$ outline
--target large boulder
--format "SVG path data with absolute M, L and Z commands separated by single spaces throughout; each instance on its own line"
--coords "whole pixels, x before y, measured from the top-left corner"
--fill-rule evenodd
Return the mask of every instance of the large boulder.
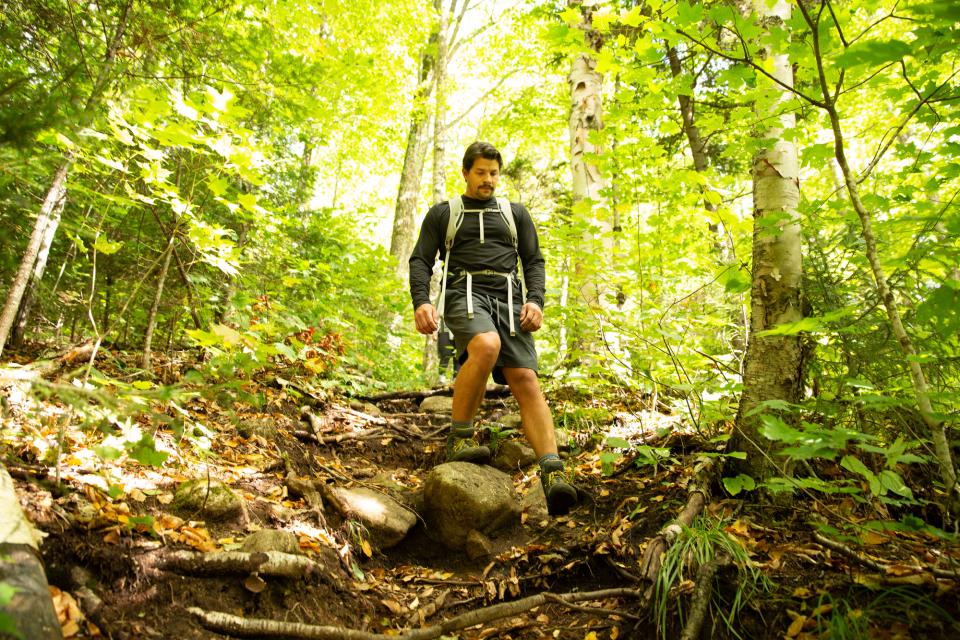
M 244 511 L 244 506 L 241 498 L 222 482 L 216 480 L 197 479 L 184 482 L 177 488 L 172 505 L 177 512 L 190 517 L 200 517 L 213 521 L 231 520 L 240 517 Z
M 385 494 L 364 487 L 352 488 L 335 487 L 330 490 L 335 499 L 334 504 L 344 517 L 353 517 L 360 521 L 367 529 L 374 544 L 381 549 L 389 548 L 399 543 L 415 525 L 417 521 L 416 515 L 409 509 L 403 506 Z
M 520 505 L 510 476 L 492 467 L 462 462 L 451 462 L 436 466 L 427 476 L 424 483 L 424 519 L 429 535 L 452 550 L 463 550 L 470 531 L 475 529 L 486 535 L 490 535 L 519 523 Z

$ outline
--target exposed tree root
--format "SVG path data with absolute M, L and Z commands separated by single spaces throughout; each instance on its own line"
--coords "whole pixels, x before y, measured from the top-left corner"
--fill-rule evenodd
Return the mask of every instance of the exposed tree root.
M 384 393 L 376 395 L 366 396 L 357 396 L 358 399 L 373 402 L 400 399 L 417 399 L 421 400 L 430 397 L 441 395 L 452 395 L 453 391 L 452 385 L 433 389 L 420 391 L 403 391 Z M 509 387 L 505 385 L 495 385 L 487 385 L 485 393 L 486 397 L 500 397 L 510 395 Z
M 855 549 L 815 532 L 813 537 L 816 541 L 825 546 L 844 555 L 864 567 L 885 575 L 889 573 L 890 566 L 861 556 Z M 929 571 L 937 578 L 953 580 L 960 580 L 960 570 L 948 570 L 929 567 L 924 572 Z
M 338 627 L 245 618 L 218 612 L 210 612 L 194 607 L 188 609 L 189 613 L 197 618 L 203 626 L 211 630 L 246 637 L 292 637 L 313 640 L 341 639 L 354 640 L 431 640 L 461 629 L 520 614 L 553 601 L 561 600 L 564 604 L 606 598 L 642 598 L 641 592 L 633 589 L 608 589 L 599 591 L 558 594 L 542 593 L 515 601 L 502 603 L 464 613 L 438 625 L 408 631 L 398 635 L 377 634 Z
M 240 552 L 224 552 L 200 553 L 189 551 L 175 551 L 166 556 L 160 563 L 160 568 L 180 573 L 195 575 L 212 575 L 256 573 L 262 576 L 270 576 L 290 578 L 306 578 L 321 574 L 322 566 L 305 556 L 274 551 L 250 553 Z
M 713 584 L 716 573 L 723 567 L 729 565 L 729 560 L 725 558 L 717 558 L 700 567 L 696 581 L 697 585 L 691 603 L 691 609 L 682 633 L 680 640 L 696 640 L 700 635 L 713 595 Z
M 665 525 L 647 547 L 641 562 L 641 578 L 646 580 L 652 585 L 656 580 L 661 567 L 662 555 L 677 537 L 682 530 L 681 525 L 689 527 L 704 508 L 708 498 L 712 472 L 714 467 L 713 459 L 706 459 L 697 471 L 694 479 L 689 486 L 689 498 L 684 508 L 675 520 Z

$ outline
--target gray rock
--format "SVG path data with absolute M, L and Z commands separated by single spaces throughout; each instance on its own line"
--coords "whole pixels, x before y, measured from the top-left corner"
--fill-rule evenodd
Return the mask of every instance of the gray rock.
M 255 436 L 259 436 L 269 441 L 275 438 L 278 432 L 276 424 L 272 419 L 251 419 L 240 422 L 237 426 L 237 433 L 244 438 L 249 439 Z
M 377 417 L 382 416 L 381 412 L 377 406 L 369 402 L 363 402 L 355 400 L 350 402 L 350 406 L 353 410 L 358 411 Z
M 500 443 L 496 456 L 493 460 L 492 465 L 497 468 L 507 472 L 511 473 L 535 463 L 537 459 L 532 447 L 518 440 L 507 440 Z
M 241 498 L 222 482 L 216 480 L 197 479 L 184 482 L 176 490 L 172 504 L 174 510 L 189 517 L 194 517 L 198 515 L 208 520 L 215 521 L 230 520 L 238 517 L 243 513 L 244 507 Z
M 475 560 L 493 555 L 493 545 L 491 540 L 481 532 L 474 529 L 468 533 L 465 543 L 465 549 L 468 556 L 471 560 Z
M 348 488 L 333 487 L 330 492 L 335 496 L 338 508 L 344 517 L 354 517 L 366 527 L 374 544 L 381 549 L 389 548 L 399 543 L 415 525 L 417 521 L 416 514 L 385 494 L 364 487 Z
M 529 491 L 522 497 L 522 511 L 528 514 L 527 523 L 536 523 L 549 518 L 545 495 L 540 482 L 538 478 L 530 487 Z
M 472 529 L 476 529 L 487 536 L 519 523 L 520 505 L 510 477 L 497 469 L 464 462 L 452 462 L 439 465 L 430 472 L 424 482 L 424 517 L 429 535 L 451 549 L 458 550 L 465 548 L 467 536 Z
M 519 430 L 522 428 L 522 421 L 519 413 L 509 413 L 511 414 L 506 414 L 501 417 L 498 422 L 507 428 Z
M 555 436 L 559 451 L 569 451 L 576 443 L 572 436 L 571 432 L 562 428 L 555 428 Z
M 451 396 L 442 396 L 438 395 L 425 398 L 420 405 L 420 410 L 426 413 L 443 414 L 447 414 L 451 413 L 453 400 Z
M 289 531 L 269 529 L 263 529 L 252 533 L 245 538 L 241 546 L 242 551 L 251 553 L 260 552 L 269 552 L 274 551 L 291 554 L 301 554 L 298 540 L 295 534 Z

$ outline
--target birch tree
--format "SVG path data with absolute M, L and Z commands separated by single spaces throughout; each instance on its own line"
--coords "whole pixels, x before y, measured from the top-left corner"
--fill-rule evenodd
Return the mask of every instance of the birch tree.
M 797 209 L 799 202 L 799 166 L 797 150 L 790 133 L 795 127 L 795 115 L 786 109 L 786 102 L 792 97 L 793 71 L 787 54 L 767 51 L 776 84 L 768 81 L 771 111 L 778 111 L 776 124 L 765 132 L 766 146 L 753 160 L 753 212 L 754 220 L 752 278 L 749 335 L 744 363 L 743 386 L 735 428 L 730 444 L 733 449 L 747 451 L 749 455 L 744 464 L 750 474 L 762 478 L 769 477 L 773 469 L 770 442 L 759 434 L 759 417 L 753 413 L 762 402 L 773 400 L 796 402 L 801 397 L 803 380 L 803 346 L 799 335 L 763 335 L 774 326 L 797 322 L 801 319 L 802 237 Z M 759 0 L 755 6 L 763 23 L 784 23 L 790 18 L 790 5 L 782 0 L 770 7 L 764 0 Z

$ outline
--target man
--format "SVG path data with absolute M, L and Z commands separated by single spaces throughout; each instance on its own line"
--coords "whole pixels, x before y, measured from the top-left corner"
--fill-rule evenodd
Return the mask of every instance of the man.
M 552 417 L 538 383 L 537 356 L 531 333 L 542 327 L 545 283 L 544 263 L 532 218 L 523 205 L 494 197 L 503 161 L 500 152 L 488 142 L 475 142 L 467 148 L 462 161 L 462 174 L 467 186 L 460 200 L 452 201 L 463 214 L 458 227 L 449 228 L 451 209 L 449 201 L 437 204 L 428 211 L 409 262 L 410 284 L 417 331 L 428 336 L 438 329 L 440 312 L 452 335 L 462 363 L 454 384 L 451 432 L 447 442 L 447 460 L 485 463 L 490 459 L 490 449 L 475 442 L 473 420 L 482 401 L 488 378 L 492 372 L 496 382 L 508 384 L 519 405 L 524 432 L 539 459 L 540 475 L 550 515 L 565 515 L 577 500 L 577 491 L 566 479 L 563 463 L 558 455 Z M 445 263 L 439 312 L 429 300 L 430 277 L 438 252 Z M 522 265 L 527 294 L 521 305 L 517 303 L 521 289 L 517 276 L 518 256 Z

